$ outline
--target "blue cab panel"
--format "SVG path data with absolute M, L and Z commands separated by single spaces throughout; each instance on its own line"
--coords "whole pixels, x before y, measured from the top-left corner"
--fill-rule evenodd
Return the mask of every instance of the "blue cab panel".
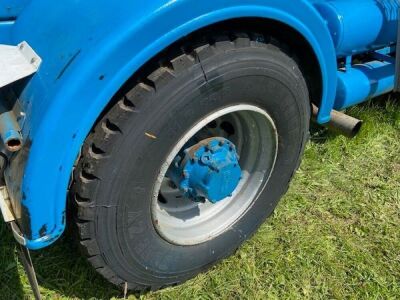
M 30 0 L 2 0 L 0 3 L 0 44 L 8 44 L 11 39 L 11 32 L 16 19 L 25 7 Z
M 22 11 L 31 0 L 2 0 L 0 3 L 0 21 L 9 20 L 13 20 L 17 18 L 17 16 L 19 16 Z

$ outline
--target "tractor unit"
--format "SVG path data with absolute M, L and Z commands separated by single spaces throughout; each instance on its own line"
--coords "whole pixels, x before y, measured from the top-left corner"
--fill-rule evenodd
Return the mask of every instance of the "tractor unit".
M 56 242 L 69 224 L 76 231 L 77 241 L 93 267 L 110 282 L 137 291 L 154 290 L 184 282 L 231 254 L 250 237 L 273 211 L 299 166 L 308 139 L 310 120 L 351 137 L 356 136 L 363 122 L 344 114 L 345 109 L 399 88 L 397 47 L 400 0 L 118 0 L 114 1 L 96 0 L 0 0 L 0 124 L 1 210 L 17 241 L 36 297 L 40 297 L 28 250 L 39 250 Z

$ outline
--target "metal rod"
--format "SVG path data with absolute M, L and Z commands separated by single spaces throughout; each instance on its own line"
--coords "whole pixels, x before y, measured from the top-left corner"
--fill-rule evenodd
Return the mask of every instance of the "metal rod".
M 331 115 L 331 120 L 329 123 L 322 125 L 328 128 L 350 138 L 355 137 L 359 132 L 362 126 L 362 121 L 338 111 L 332 110 Z M 316 105 L 312 104 L 312 109 L 313 119 L 316 119 L 319 110 Z
M 22 264 L 26 272 L 35 300 L 42 300 L 37 279 L 36 274 L 34 269 L 29 251 L 26 247 L 22 245 L 18 245 L 17 248 L 18 253 Z

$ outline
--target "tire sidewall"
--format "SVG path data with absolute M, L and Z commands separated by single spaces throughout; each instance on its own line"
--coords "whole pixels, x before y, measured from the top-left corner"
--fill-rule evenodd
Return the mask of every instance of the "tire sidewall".
M 113 149 L 109 163 L 101 171 L 102 184 L 96 195 L 99 207 L 96 212 L 98 222 L 96 226 L 99 246 L 108 260 L 112 260 L 115 272 L 132 281 L 172 283 L 182 281 L 206 269 L 217 261 L 229 255 L 245 241 L 273 211 L 282 195 L 286 190 L 300 158 L 308 130 L 309 115 L 308 96 L 305 83 L 293 60 L 278 52 L 255 49 L 241 49 L 225 55 L 218 55 L 204 62 L 201 70 L 194 68 L 191 76 L 181 76 L 162 87 L 142 108 L 136 116 L 124 123 L 121 129 L 124 136 Z M 268 112 L 274 121 L 279 135 L 278 155 L 275 166 L 268 183 L 258 198 L 242 217 L 230 228 L 219 236 L 207 242 L 193 246 L 177 246 L 166 241 L 156 232 L 151 213 L 151 204 L 155 182 L 163 163 L 175 144 L 189 129 L 206 116 L 225 107 L 239 104 L 247 104 L 256 106 Z

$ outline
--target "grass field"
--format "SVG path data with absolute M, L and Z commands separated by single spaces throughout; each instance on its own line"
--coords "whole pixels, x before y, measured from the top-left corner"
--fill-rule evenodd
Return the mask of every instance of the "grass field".
M 352 140 L 318 129 L 313 130 L 311 143 L 307 147 L 303 163 L 288 192 L 272 216 L 251 240 L 246 243 L 234 256 L 224 261 L 208 272 L 181 286 L 140 296 L 144 299 L 391 299 L 400 298 L 400 102 L 393 98 L 375 101 L 350 110 L 349 114 L 365 120 L 365 125 L 360 135 Z M 55 245 L 34 255 L 34 261 L 37 271 L 43 296 L 47 299 L 105 299 L 122 297 L 122 292 L 99 278 L 79 255 L 67 236 Z M 0 299 L 22 299 L 31 297 L 29 286 L 21 266 L 18 262 L 12 237 L 4 225 L 0 223 Z

